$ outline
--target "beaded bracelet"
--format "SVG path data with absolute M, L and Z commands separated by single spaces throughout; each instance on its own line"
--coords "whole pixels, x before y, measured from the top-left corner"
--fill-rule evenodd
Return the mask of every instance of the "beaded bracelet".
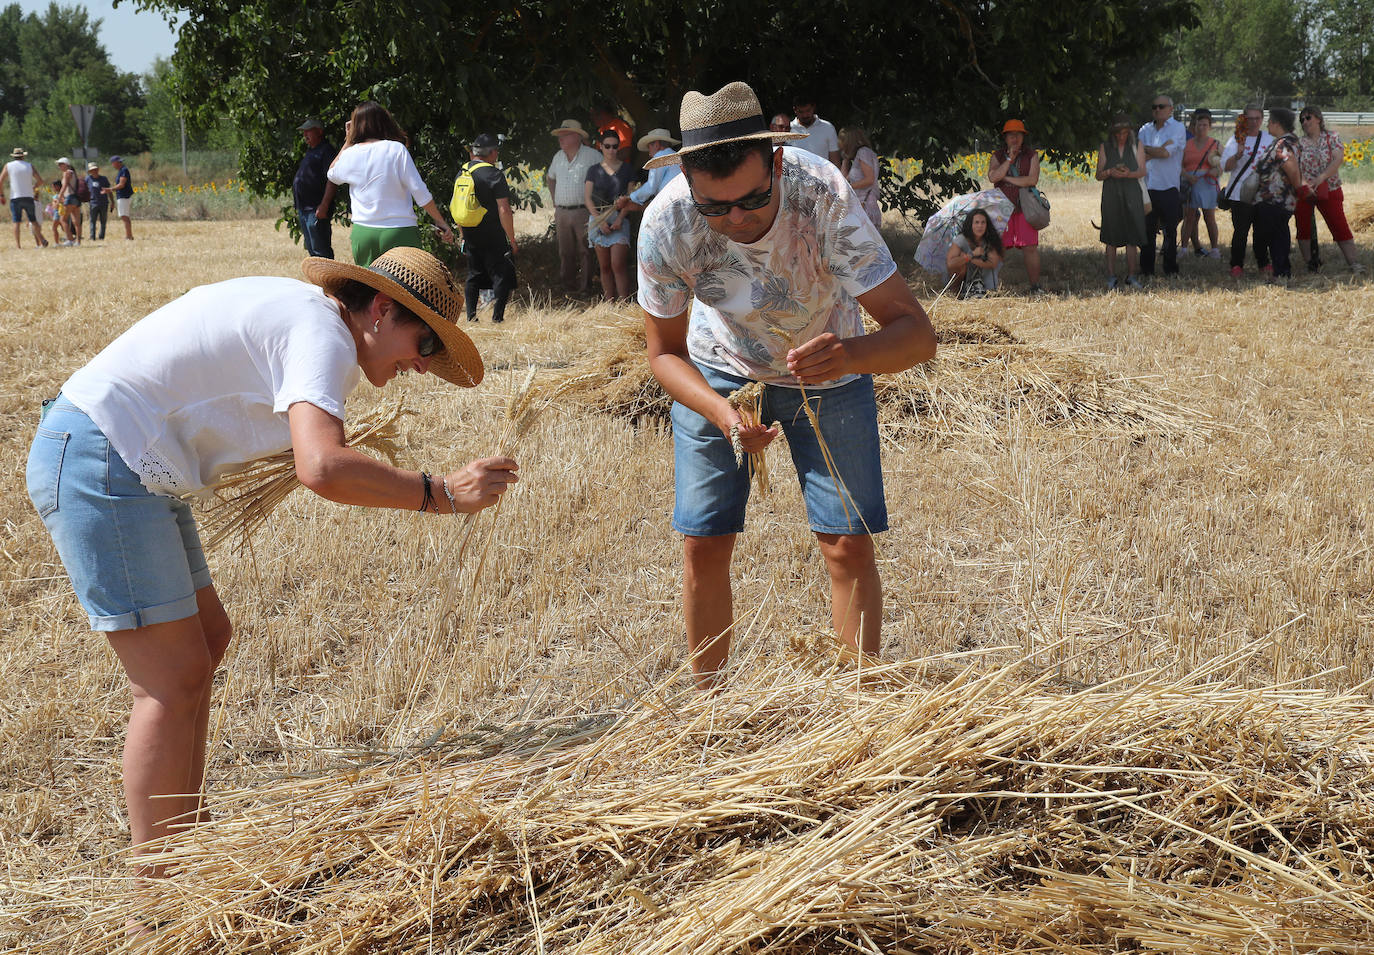
M 443 492 L 450 506 L 450 513 L 456 516 L 457 514 L 456 502 L 453 494 L 447 484 L 446 476 L 441 478 L 441 484 Z

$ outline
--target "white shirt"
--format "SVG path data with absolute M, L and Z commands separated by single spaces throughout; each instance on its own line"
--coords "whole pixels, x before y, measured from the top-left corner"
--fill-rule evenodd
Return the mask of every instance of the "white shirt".
M 292 403 L 307 401 L 343 421 L 345 399 L 360 379 L 356 346 L 336 304 L 314 285 L 288 278 L 252 277 L 197 287 L 134 324 L 64 383 L 61 392 L 90 417 L 149 491 L 174 497 L 199 492 L 242 464 L 289 448 L 292 444 L 287 413 Z
M 1224 171 L 1227 161 L 1239 151 L 1240 155 L 1229 176 L 1227 186 L 1223 190 L 1229 197 L 1233 182 L 1235 186 L 1235 191 L 1238 196 L 1241 183 L 1255 175 L 1258 161 L 1273 141 L 1273 136 L 1266 131 L 1262 131 L 1258 134 L 1259 146 L 1253 160 L 1249 159 L 1255 148 L 1256 137 L 1248 137 L 1245 141 L 1243 151 L 1239 147 L 1233 134 L 1223 150 L 1221 158 L 1222 167 Z M 1242 167 L 1246 167 L 1238 180 L 1237 175 L 1241 173 Z
M 347 184 L 350 188 L 350 213 L 355 224 L 376 228 L 396 228 L 416 226 L 416 219 L 413 204 L 424 207 L 433 199 L 404 144 L 390 140 L 379 140 L 354 145 L 342 150 L 327 173 L 329 180 L 337 184 Z
M 788 141 L 788 145 L 799 147 L 828 160 L 831 153 L 839 151 L 838 137 L 834 125 L 816 116 L 811 126 L 806 126 L 796 119 L 791 122 L 791 132 L 806 134 L 807 138 Z
M 602 160 L 600 154 L 589 146 L 582 145 L 571 160 L 561 148 L 555 154 L 546 173 L 546 179 L 555 179 L 552 200 L 556 206 L 575 206 L 580 209 L 585 209 L 585 184 L 587 172 Z
M 785 357 L 790 346 L 769 328 L 784 329 L 798 345 L 828 330 L 845 339 L 865 334 L 858 298 L 897 272 L 891 253 L 835 164 L 788 145 L 784 150 L 780 205 L 772 228 L 753 244 L 739 244 L 712 230 L 706 219 L 696 211 L 685 175 L 668 183 L 643 214 L 638 243 L 639 303 L 650 316 L 675 318 L 690 309 L 687 352 L 694 363 L 769 384 L 798 388 L 797 379 L 787 371 Z M 815 388 L 839 386 L 856 378 L 851 375 Z
M 8 172 L 8 178 L 11 185 L 11 198 L 34 198 L 33 182 L 35 173 L 34 168 L 28 161 L 16 159 L 6 164 L 5 168 Z
M 1152 190 L 1178 189 L 1182 167 L 1182 159 L 1187 137 L 1187 130 L 1183 123 L 1171 116 L 1160 129 L 1152 122 L 1148 122 L 1141 127 L 1138 133 L 1141 145 L 1166 149 L 1169 156 L 1162 158 L 1146 158 L 1146 188 Z

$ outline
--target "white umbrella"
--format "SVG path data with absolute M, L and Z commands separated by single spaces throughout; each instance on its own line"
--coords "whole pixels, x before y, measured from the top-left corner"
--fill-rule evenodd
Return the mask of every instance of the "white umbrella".
M 966 214 L 976 209 L 983 209 L 989 216 L 992 227 L 1000 233 L 1004 231 L 1014 210 L 1014 204 L 998 189 L 992 188 L 975 193 L 958 196 L 948 202 L 926 222 L 922 238 L 915 253 L 915 261 L 926 270 L 943 275 L 947 274 L 946 255 L 961 227 Z

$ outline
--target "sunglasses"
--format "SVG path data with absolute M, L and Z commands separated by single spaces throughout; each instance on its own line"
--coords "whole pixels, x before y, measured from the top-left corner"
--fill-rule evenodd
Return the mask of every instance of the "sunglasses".
M 445 347 L 443 342 L 432 328 L 426 327 L 426 332 L 418 339 L 418 353 L 420 357 L 428 357 L 444 351 Z
M 1162 109 L 1170 109 L 1172 108 L 1170 104 L 1157 104 L 1152 104 L 1152 108 L 1157 110 Z
M 771 183 L 769 188 L 763 192 L 751 195 L 739 200 L 728 202 L 714 202 L 702 203 L 693 199 L 693 203 L 697 211 L 702 215 L 708 217 L 719 217 L 728 214 L 732 208 L 737 207 L 744 211 L 755 211 L 768 205 L 771 199 L 773 189 Z
M 607 142 L 601 144 L 601 149 L 619 149 L 619 143 L 613 143 Z

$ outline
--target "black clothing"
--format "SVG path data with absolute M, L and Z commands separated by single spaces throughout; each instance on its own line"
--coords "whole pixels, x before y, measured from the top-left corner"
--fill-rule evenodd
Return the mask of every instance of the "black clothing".
M 1146 216 L 1146 242 L 1140 253 L 1140 274 L 1147 277 L 1154 274 L 1157 234 L 1162 229 L 1164 234 L 1162 272 L 1166 275 L 1178 274 L 1177 253 L 1177 229 L 1183 217 L 1182 200 L 1177 187 L 1164 190 L 1148 190 L 1151 199 L 1152 209 Z
M 477 166 L 478 160 L 473 160 L 465 164 L 464 168 L 470 168 L 474 184 L 474 194 L 477 200 L 487 211 L 478 225 L 461 229 L 462 237 L 469 246 L 475 243 L 488 247 L 500 246 L 503 252 L 509 246 L 500 219 L 497 199 L 509 199 L 509 188 L 503 172 L 491 164 Z
M 471 170 L 476 198 L 487 211 L 478 225 L 461 229 L 468 260 L 468 273 L 465 285 L 466 314 L 469 319 L 475 319 L 481 289 L 490 288 L 494 294 L 492 322 L 503 322 L 505 308 L 516 282 L 516 271 L 508 239 L 500 219 L 498 200 L 509 199 L 509 186 L 501 170 L 491 165 L 476 166 L 477 159 L 464 165 Z
M 318 208 L 323 198 L 327 183 L 326 173 L 338 150 L 326 140 L 322 140 L 319 145 L 306 151 L 301 160 L 293 181 L 293 199 L 295 208 L 299 210 Z
M 622 163 L 614 175 L 608 174 L 602 164 L 598 163 L 588 170 L 586 181 L 592 182 L 592 203 L 600 207 L 611 204 L 616 198 L 627 193 L 629 184 L 635 179 L 635 169 L 630 163 Z
M 1248 239 L 1255 216 L 1255 205 L 1234 201 L 1230 209 L 1233 228 L 1233 233 L 1230 249 L 1230 265 L 1234 268 L 1244 266 Z M 1261 269 L 1270 263 L 1269 247 L 1256 236 L 1254 243 L 1254 254 L 1256 263 Z

